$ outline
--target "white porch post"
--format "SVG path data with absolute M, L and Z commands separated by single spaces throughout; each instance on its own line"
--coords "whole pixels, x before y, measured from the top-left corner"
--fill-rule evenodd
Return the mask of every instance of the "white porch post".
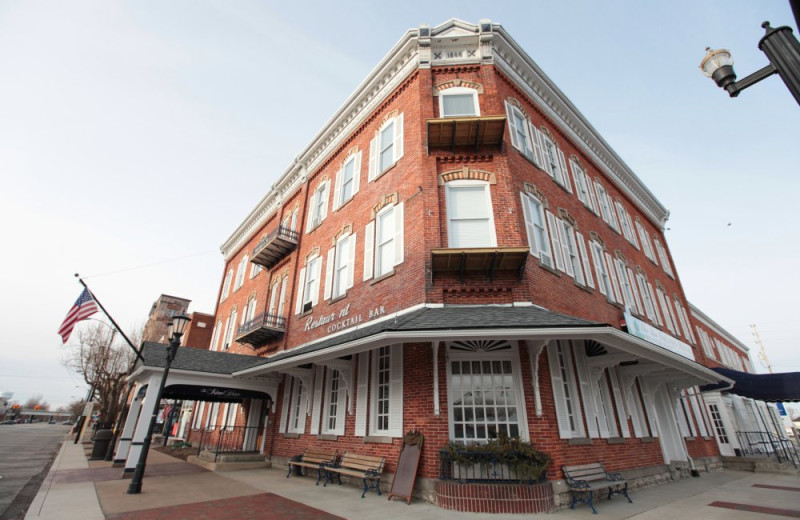
M 121 435 L 120 440 L 114 460 L 114 465 L 119 466 L 126 461 L 130 448 L 134 429 L 137 422 L 141 408 L 141 404 L 142 399 L 137 396 L 138 392 L 141 387 L 138 385 L 134 393 L 134 398 L 131 403 Z
M 139 415 L 132 438 L 128 455 L 125 463 L 124 474 L 133 474 L 136 468 L 148 428 L 150 420 L 158 405 L 156 401 L 156 395 L 158 391 L 161 376 L 161 372 L 150 375 L 148 382 L 147 390 L 140 408 Z

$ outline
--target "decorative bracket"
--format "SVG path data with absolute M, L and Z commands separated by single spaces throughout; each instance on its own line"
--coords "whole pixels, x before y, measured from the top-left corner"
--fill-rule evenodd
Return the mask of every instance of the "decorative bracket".
M 539 384 L 539 364 L 540 356 L 549 342 L 549 340 L 538 340 L 536 341 L 527 341 L 529 360 L 531 364 L 532 378 L 531 376 L 534 394 L 535 404 L 535 413 L 537 417 L 542 417 L 542 409 L 541 396 Z
M 314 372 L 312 368 L 292 367 L 294 368 L 287 368 L 282 370 L 283 373 L 299 378 L 306 389 L 305 396 L 306 413 L 307 415 L 311 413 L 310 401 L 313 390 L 313 374 Z
M 333 359 L 329 360 L 321 361 L 317 363 L 330 369 L 337 370 L 344 383 L 348 401 L 348 414 L 352 416 L 353 398 L 353 362 L 351 359 L 350 361 L 342 359 Z

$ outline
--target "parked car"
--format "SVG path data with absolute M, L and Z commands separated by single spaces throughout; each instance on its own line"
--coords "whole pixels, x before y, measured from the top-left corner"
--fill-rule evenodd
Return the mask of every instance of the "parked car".
M 6 425 L 7 424 L 15 424 L 17 423 L 13 420 L 7 420 L 0 422 L 0 424 Z

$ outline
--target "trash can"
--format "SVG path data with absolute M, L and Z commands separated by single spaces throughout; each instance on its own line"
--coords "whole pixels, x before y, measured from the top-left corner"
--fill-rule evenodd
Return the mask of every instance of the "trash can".
M 99 430 L 95 433 L 93 448 L 91 453 L 90 460 L 102 460 L 104 459 L 113 435 L 112 430 Z

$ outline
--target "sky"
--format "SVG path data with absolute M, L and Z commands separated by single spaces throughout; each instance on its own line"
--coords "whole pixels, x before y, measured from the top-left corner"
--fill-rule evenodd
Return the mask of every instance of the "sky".
M 144 322 L 152 304 L 161 293 L 192 299 L 190 311 L 213 312 L 224 269 L 220 247 L 333 114 L 408 29 L 458 18 L 473 23 L 486 17 L 504 27 L 670 211 L 667 240 L 688 299 L 751 349 L 757 371 L 764 372 L 750 325 L 755 324 L 775 371 L 800 371 L 800 324 L 794 307 L 800 290 L 800 219 L 796 211 L 800 182 L 797 158 L 800 108 L 776 75 L 731 98 L 697 69 L 707 46 L 730 48 L 740 78 L 765 66 L 768 60 L 757 48 L 763 20 L 797 29 L 787 0 L 554 1 L 486 2 L 284 2 L 237 0 L 36 1 L 0 0 L 0 325 L 0 387 L 22 402 L 37 394 L 54 407 L 86 395 L 86 385 L 64 363 L 71 351 L 55 332 L 82 289 L 73 274 L 79 272 L 101 302 L 127 332 Z

